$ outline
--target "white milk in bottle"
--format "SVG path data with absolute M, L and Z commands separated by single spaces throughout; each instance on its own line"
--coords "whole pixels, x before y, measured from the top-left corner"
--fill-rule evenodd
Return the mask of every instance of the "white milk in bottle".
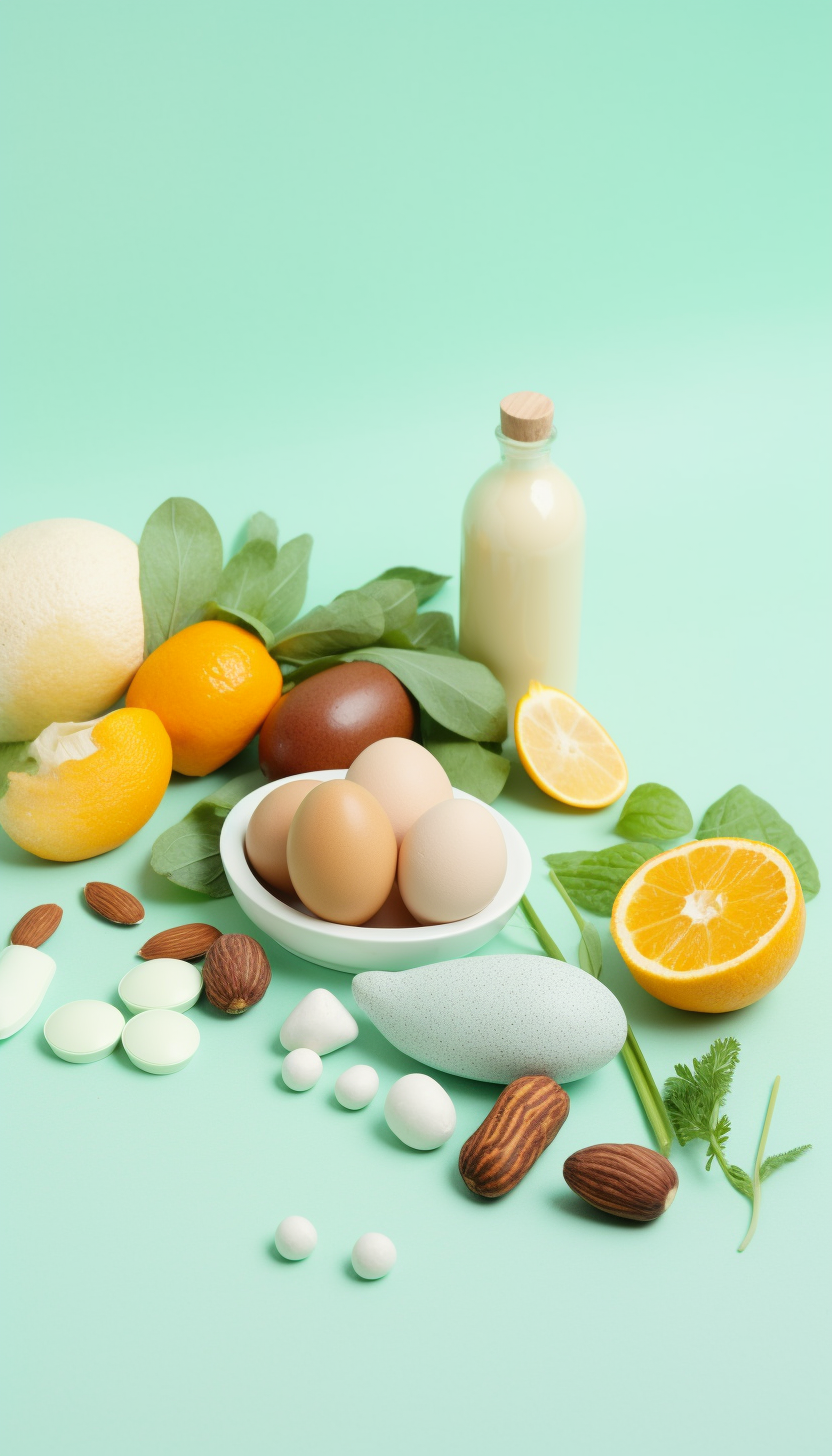
M 463 512 L 460 612 L 460 652 L 487 665 L 506 689 L 511 738 L 516 705 L 533 679 L 574 695 L 576 690 L 586 511 L 579 492 L 567 475 L 551 462 L 553 404 L 546 396 L 524 391 L 506 397 L 500 404 L 501 426 L 496 432 L 502 458 L 481 476 L 468 495 Z

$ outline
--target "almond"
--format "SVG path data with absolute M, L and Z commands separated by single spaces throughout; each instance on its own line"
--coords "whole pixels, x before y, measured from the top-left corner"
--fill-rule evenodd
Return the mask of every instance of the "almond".
M 53 903 L 47 903 L 35 907 L 26 913 L 17 923 L 11 933 L 10 940 L 11 944 L 25 945 L 36 948 L 43 944 L 57 929 L 61 921 L 63 912 L 61 907 Z
M 515 1187 L 554 1138 L 566 1119 L 569 1111 L 569 1096 L 553 1079 L 544 1075 L 529 1075 L 517 1079 L 505 1088 L 482 1124 L 463 1146 L 459 1159 L 459 1172 L 470 1190 L 486 1198 L 500 1197 Z
M 137 898 L 122 888 L 106 882 L 88 882 L 84 888 L 84 895 L 87 905 L 98 914 L 112 923 L 131 926 L 141 923 L 145 916 L 144 908 Z
M 161 958 L 171 958 L 190 961 L 202 958 L 213 942 L 220 938 L 221 932 L 213 926 L 202 923 L 191 923 L 159 932 L 148 940 L 137 953 L 146 960 Z
M 678 1175 L 669 1160 L 653 1150 L 638 1145 L 610 1143 L 591 1146 L 572 1154 L 563 1165 L 563 1176 L 570 1188 L 591 1205 L 614 1216 L 640 1222 L 651 1221 L 667 1210 L 674 1198 L 678 1187 Z
M 244 934 L 219 935 L 208 949 L 203 968 L 203 983 L 206 996 L 218 1009 L 232 1015 L 241 1013 L 260 1000 L 269 986 L 271 975 L 269 961 L 261 945 L 251 937 Z

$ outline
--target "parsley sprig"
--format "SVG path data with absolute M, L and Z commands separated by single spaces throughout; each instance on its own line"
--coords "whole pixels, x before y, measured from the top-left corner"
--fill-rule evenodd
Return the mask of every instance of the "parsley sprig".
M 729 1118 L 722 1110 L 731 1088 L 733 1076 L 739 1061 L 740 1045 L 734 1037 L 716 1040 L 701 1059 L 694 1058 L 692 1069 L 682 1063 L 675 1066 L 676 1075 L 665 1082 L 664 1101 L 673 1129 L 681 1145 L 700 1138 L 707 1144 L 706 1169 L 710 1169 L 715 1159 L 732 1186 L 752 1203 L 752 1212 L 748 1232 L 739 1247 L 740 1253 L 747 1247 L 756 1230 L 760 1211 L 761 1185 L 777 1168 L 794 1161 L 812 1146 L 802 1145 L 765 1158 L 765 1149 L 781 1078 L 776 1076 L 771 1092 L 752 1174 L 728 1161 L 726 1152 L 731 1126 Z

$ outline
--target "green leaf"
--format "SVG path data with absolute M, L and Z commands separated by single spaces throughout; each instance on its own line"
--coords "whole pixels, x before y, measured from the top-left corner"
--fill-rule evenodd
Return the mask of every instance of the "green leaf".
M 452 615 L 443 612 L 427 611 L 416 615 L 404 628 L 390 632 L 386 631 L 381 640 L 381 645 L 399 648 L 423 650 L 440 647 L 456 650 L 456 635 Z
M 222 898 L 231 894 L 219 853 L 219 840 L 223 822 L 233 805 L 264 782 L 262 774 L 257 770 L 237 777 L 197 803 L 181 821 L 165 831 L 156 839 L 151 852 L 151 866 L 155 872 L 181 886 L 215 898 Z
M 263 512 L 258 512 L 251 517 L 248 524 L 247 539 L 251 541 L 261 539 L 269 542 L 277 548 L 278 534 L 277 523 L 273 517 Z
M 743 785 L 737 785 L 707 809 L 696 833 L 696 839 L 734 837 L 765 842 L 778 848 L 790 861 L 799 879 L 806 899 L 812 899 L 821 888 L 818 870 L 806 845 L 773 806 Z
M 501 742 L 507 734 L 506 700 L 502 686 L 484 665 L 451 653 L 413 651 L 378 646 L 345 654 L 345 659 L 373 661 L 387 668 L 397 677 L 435 721 L 460 736 L 478 741 Z
M 585 971 L 597 979 L 601 979 L 602 969 L 602 947 L 599 933 L 595 925 L 585 920 L 582 929 L 578 952 L 579 965 Z
M 785 1152 L 767 1157 L 763 1162 L 760 1169 L 760 1180 L 764 1180 L 780 1167 L 784 1165 L 795 1161 L 806 1152 L 810 1150 L 812 1145 L 807 1144 L 798 1146 Z
M 672 790 L 657 783 L 645 783 L 632 790 L 624 804 L 615 832 L 624 838 L 637 841 L 653 840 L 664 841 L 673 840 L 689 834 L 693 826 L 692 816 L 687 804 Z
M 276 636 L 284 632 L 301 611 L 306 594 L 309 562 L 313 543 L 312 535 L 304 534 L 287 541 L 278 551 L 276 565 L 269 586 L 269 590 L 262 608 L 261 619 Z
M 389 578 L 382 580 L 374 580 L 362 587 L 361 591 L 369 594 L 375 598 L 381 607 L 384 614 L 384 633 L 394 632 L 407 626 L 416 616 L 418 601 L 415 589 L 410 582 L 400 578 Z
M 616 895 L 626 881 L 644 862 L 654 857 L 658 852 L 655 844 L 641 843 L 625 843 L 600 850 L 557 853 L 546 856 L 546 861 L 555 872 L 570 896 L 577 904 L 597 914 L 607 916 L 611 914 Z
M 450 577 L 414 567 L 402 566 L 389 568 L 374 580 L 381 581 L 392 579 L 403 579 L 412 583 L 415 589 L 419 603 L 423 603 L 435 595 Z
M 502 791 L 510 771 L 510 763 L 502 756 L 497 744 L 494 749 L 454 734 L 432 720 L 426 712 L 421 713 L 422 743 L 437 759 L 445 770 L 453 786 L 477 797 L 487 803 L 493 802 Z
M 206 510 L 195 501 L 187 498 L 173 497 L 164 502 L 150 517 L 144 528 L 139 545 L 140 585 L 145 627 L 145 653 L 149 654 L 164 641 L 194 620 L 204 602 L 215 597 L 222 567 L 222 542 L 215 523 Z
M 225 609 L 231 611 L 239 610 L 262 620 L 262 613 L 270 592 L 270 585 L 277 561 L 277 550 L 272 542 L 259 538 L 247 542 L 230 560 L 222 572 L 216 593 L 216 600 Z
M 279 660 L 302 663 L 323 655 L 341 652 L 377 641 L 384 628 L 384 612 L 374 597 L 363 591 L 348 591 L 326 606 L 319 606 L 294 623 L 288 633 L 276 642 L 272 654 Z
M 270 651 L 274 643 L 274 634 L 256 617 L 238 609 L 232 609 L 221 606 L 216 602 L 212 601 L 203 605 L 202 620 L 219 620 L 229 622 L 239 626 L 253 633 L 259 637 L 266 647 Z
M 716 1040 L 701 1059 L 693 1059 L 692 1069 L 683 1063 L 675 1066 L 676 1076 L 665 1082 L 664 1099 L 670 1119 L 681 1145 L 698 1137 L 710 1142 L 712 1137 L 723 1150 L 731 1127 L 727 1116 L 717 1120 L 716 1114 L 729 1094 L 741 1047 L 734 1037 Z M 712 1151 L 707 1162 L 708 1167 L 713 1156 Z
M 8 788 L 8 773 L 15 772 L 34 773 L 38 766 L 37 760 L 30 755 L 29 750 L 31 745 L 30 741 L 0 743 L 0 799 L 4 796 Z

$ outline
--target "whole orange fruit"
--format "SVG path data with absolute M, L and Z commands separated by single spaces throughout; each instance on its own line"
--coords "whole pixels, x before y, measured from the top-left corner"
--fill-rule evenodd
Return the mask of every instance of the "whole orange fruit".
M 165 726 L 173 746 L 173 769 L 188 776 L 201 776 L 216 770 L 243 749 L 256 733 L 282 691 L 282 672 L 257 636 L 235 625 L 219 621 L 205 621 L 182 629 L 159 646 L 140 666 L 127 692 L 127 706 L 153 709 Z

